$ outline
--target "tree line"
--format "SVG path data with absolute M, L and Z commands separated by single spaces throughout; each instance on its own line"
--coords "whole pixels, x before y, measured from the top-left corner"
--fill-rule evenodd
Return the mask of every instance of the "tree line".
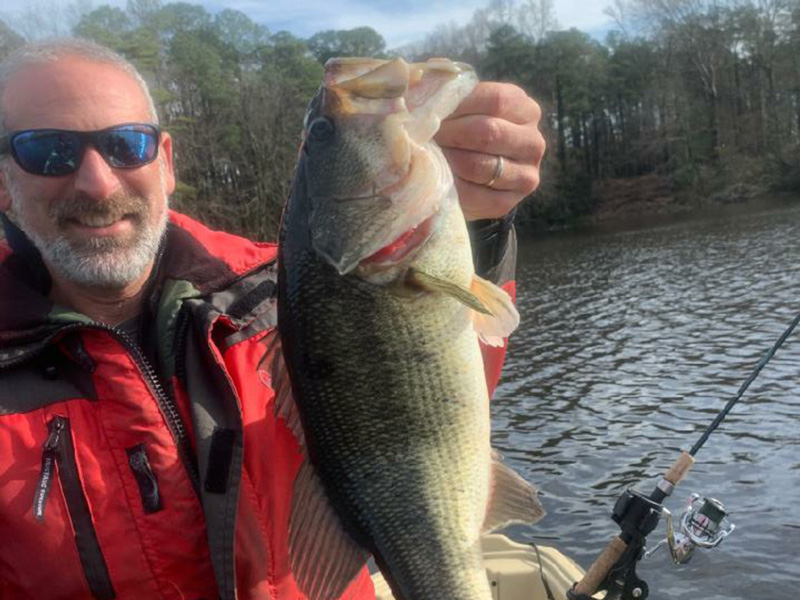
M 321 81 L 324 61 L 333 56 L 401 56 L 412 61 L 442 55 L 474 64 L 483 78 L 517 83 L 541 103 L 545 115 L 542 124 L 549 145 L 540 189 L 522 208 L 520 221 L 542 226 L 560 226 L 595 209 L 597 182 L 631 180 L 652 174 L 665 179 L 676 196 L 707 196 L 737 185 L 752 190 L 800 188 L 800 0 L 617 0 L 607 12 L 615 24 L 603 42 L 577 29 L 562 30 L 554 18 L 552 0 L 493 0 L 464 25 L 441 25 L 417 45 L 389 50 L 383 37 L 370 27 L 322 31 L 304 40 L 285 31 L 271 32 L 238 10 L 226 9 L 213 15 L 201 6 L 183 2 L 164 4 L 159 0 L 129 0 L 126 9 L 107 6 L 92 8 L 84 1 L 65 8 L 59 22 L 48 22 L 40 10 L 0 25 L 0 58 L 29 38 L 66 33 L 94 40 L 120 52 L 140 69 L 150 84 L 163 127 L 173 133 L 179 182 L 173 205 L 215 226 L 257 238 L 274 237 L 299 146 L 304 109 Z

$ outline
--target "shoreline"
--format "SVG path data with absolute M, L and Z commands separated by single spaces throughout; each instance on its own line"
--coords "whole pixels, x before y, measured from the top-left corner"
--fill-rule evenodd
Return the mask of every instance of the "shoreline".
M 706 196 L 696 191 L 676 191 L 668 177 L 650 174 L 634 178 L 596 180 L 592 186 L 590 211 L 559 223 L 547 223 L 537 219 L 526 221 L 524 215 L 517 226 L 522 236 L 550 232 L 640 228 L 689 219 L 704 218 L 750 212 L 800 204 L 800 191 L 772 191 L 753 185 L 734 183 L 724 189 Z

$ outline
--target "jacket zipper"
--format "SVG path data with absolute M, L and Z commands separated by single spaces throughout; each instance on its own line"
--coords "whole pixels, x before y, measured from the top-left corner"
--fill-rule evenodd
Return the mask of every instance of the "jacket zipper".
M 129 465 L 139 488 L 143 509 L 146 514 L 151 514 L 160 511 L 163 507 L 157 480 L 148 459 L 143 444 L 126 449 Z
M 76 546 L 86 579 L 93 597 L 99 600 L 111 600 L 117 597 L 111 582 L 106 562 L 101 550 L 85 495 L 80 482 L 69 423 L 65 417 L 55 416 L 50 423 L 48 438 L 43 448 L 43 468 L 34 505 L 34 511 L 37 519 L 43 520 L 49 482 L 52 480 L 54 462 L 58 464 L 58 473 L 75 537 Z M 42 483 L 46 478 L 48 483 L 42 494 Z
M 94 329 L 109 332 L 120 340 L 137 365 L 153 395 L 176 444 L 177 450 L 197 496 L 200 500 L 199 473 L 195 454 L 189 438 L 187 430 L 173 397 L 166 390 L 155 370 L 136 343 L 124 332 L 116 328 L 101 323 L 85 324 L 80 322 L 62 327 L 45 338 L 36 348 L 40 349 L 48 344 L 57 336 L 72 331 L 83 329 Z M 24 362 L 30 358 L 31 354 L 35 354 L 39 351 L 33 349 L 31 353 L 25 353 L 14 359 L 3 364 L 1 368 L 10 367 Z
M 63 418 L 54 418 L 50 425 L 48 438 L 43 446 L 42 459 L 42 463 L 34 501 L 34 516 L 39 521 L 44 520 L 46 503 L 55 470 L 55 464 L 62 432 L 64 430 L 65 422 Z
M 118 336 L 137 364 L 149 385 L 176 443 L 177 449 L 197 495 L 200 499 L 199 474 L 195 454 L 189 438 L 187 430 L 173 397 L 166 390 L 155 370 L 138 346 L 130 338 L 127 334 L 115 328 L 97 324 L 90 326 L 108 331 Z

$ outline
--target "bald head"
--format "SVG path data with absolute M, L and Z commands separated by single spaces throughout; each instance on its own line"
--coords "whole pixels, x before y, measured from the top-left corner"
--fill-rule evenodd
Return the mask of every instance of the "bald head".
M 66 129 L 91 131 L 126 122 L 152 122 L 150 103 L 133 77 L 113 64 L 90 61 L 76 55 L 62 55 L 56 61 L 30 64 L 11 75 L 2 91 L 0 103 L 4 123 L 9 131 L 32 129 Z
M 158 116 L 147 83 L 135 67 L 120 55 L 91 41 L 74 38 L 58 38 L 28 44 L 16 50 L 0 63 L 0 135 L 21 126 L 8 120 L 14 116 L 8 113 L 11 107 L 5 102 L 6 91 L 11 81 L 21 76 L 47 78 L 54 71 L 46 66 L 55 66 L 59 63 L 90 63 L 126 74 L 135 85 L 146 107 L 148 122 L 158 124 Z M 46 79 L 41 82 L 46 85 Z

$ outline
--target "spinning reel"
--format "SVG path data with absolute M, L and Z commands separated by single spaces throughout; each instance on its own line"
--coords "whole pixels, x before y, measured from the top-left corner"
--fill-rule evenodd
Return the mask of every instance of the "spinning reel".
M 644 554 L 644 558 L 649 558 L 660 548 L 666 544 L 669 549 L 674 564 L 685 564 L 690 561 L 694 553 L 695 548 L 711 549 L 719 545 L 727 536 L 735 530 L 735 525 L 730 522 L 724 506 L 719 500 L 694 493 L 690 498 L 687 505 L 679 518 L 679 532 L 675 531 L 672 514 L 667 508 L 662 509 L 666 517 L 667 537 L 650 550 Z
M 716 499 L 693 494 L 679 519 L 679 531 L 675 530 L 673 515 L 662 503 L 691 465 L 691 458 L 685 454 L 673 466 L 649 496 L 633 488 L 626 490 L 617 501 L 612 512 L 612 519 L 621 527 L 620 537 L 613 540 L 604 553 L 593 565 L 580 584 L 576 584 L 567 594 L 568 600 L 591 600 L 590 596 L 595 591 L 605 590 L 605 600 L 645 600 L 649 594 L 648 585 L 636 574 L 636 567 L 640 559 L 649 557 L 666 543 L 675 564 L 685 564 L 691 559 L 697 547 L 709 549 L 717 546 L 736 528 L 729 520 L 723 504 Z M 658 543 L 652 550 L 645 552 L 646 537 L 655 530 L 662 515 L 666 515 L 667 538 Z

